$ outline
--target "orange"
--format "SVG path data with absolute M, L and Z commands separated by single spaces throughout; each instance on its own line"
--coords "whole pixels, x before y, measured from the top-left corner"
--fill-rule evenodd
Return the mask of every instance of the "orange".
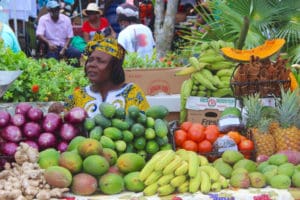
M 236 144 L 239 144 L 241 140 L 241 136 L 239 132 L 235 131 L 229 131 L 227 134 L 230 138 L 234 140 Z

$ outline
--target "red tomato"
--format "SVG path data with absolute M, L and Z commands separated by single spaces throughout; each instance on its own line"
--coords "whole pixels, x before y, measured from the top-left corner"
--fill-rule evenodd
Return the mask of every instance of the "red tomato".
M 187 135 L 186 131 L 180 129 L 175 131 L 175 137 L 174 135 L 176 146 L 181 146 L 183 142 L 187 139 Z
M 212 151 L 212 146 L 211 142 L 207 140 L 203 140 L 202 142 L 198 143 L 198 152 L 201 153 L 207 153 Z
M 183 131 L 188 131 L 191 126 L 192 126 L 192 122 L 187 121 L 185 122 L 184 122 L 180 125 L 180 129 L 185 130 Z
M 215 125 L 208 125 L 205 130 L 204 132 L 206 136 L 206 139 L 210 141 L 213 144 L 217 139 L 218 138 L 220 133 L 219 134 L 219 130 L 217 126 Z
M 198 149 L 197 143 L 193 141 L 189 140 L 187 140 L 183 142 L 182 147 L 183 148 L 186 150 L 193 151 L 195 151 L 195 153 Z
M 198 143 L 199 142 L 200 142 L 205 139 L 205 135 L 203 131 L 199 131 L 198 129 L 189 129 L 188 133 L 187 134 L 187 139 L 191 140 Z
M 238 146 L 239 150 L 250 151 L 254 150 L 254 145 L 253 141 L 252 141 L 248 139 L 241 141 Z
M 189 129 L 190 130 L 197 130 L 201 132 L 204 132 L 205 128 L 206 127 L 199 123 L 193 123 Z

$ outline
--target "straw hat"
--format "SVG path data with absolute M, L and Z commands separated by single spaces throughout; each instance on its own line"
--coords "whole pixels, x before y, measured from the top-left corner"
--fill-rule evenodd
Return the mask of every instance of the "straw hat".
M 96 3 L 89 3 L 87 7 L 87 8 L 82 10 L 83 15 L 88 16 L 87 12 L 89 11 L 96 12 L 98 12 L 101 16 L 103 13 L 100 9 Z

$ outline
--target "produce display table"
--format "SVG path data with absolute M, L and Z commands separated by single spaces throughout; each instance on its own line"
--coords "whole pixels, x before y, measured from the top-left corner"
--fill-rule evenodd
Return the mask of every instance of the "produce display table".
M 180 197 L 184 200 L 209 200 L 213 199 L 213 195 L 220 197 L 225 197 L 224 200 L 253 200 L 254 197 L 266 194 L 273 200 L 291 200 L 296 199 L 292 195 L 288 190 L 284 190 L 269 188 L 258 189 L 254 188 L 247 189 L 243 189 L 231 190 L 229 189 L 223 190 L 217 193 L 210 193 L 209 195 L 205 195 L 199 192 L 192 194 L 188 193 L 180 194 L 174 194 L 164 197 L 152 196 L 148 197 L 144 197 L 142 193 L 124 192 L 120 194 L 114 195 L 102 195 L 84 196 L 80 196 L 74 195 L 70 193 L 67 194 L 68 197 L 74 197 L 78 200 L 94 200 L 98 199 L 105 200 L 115 200 L 119 199 L 124 200 L 156 200 L 165 199 L 163 200 L 171 199 L 175 196 Z

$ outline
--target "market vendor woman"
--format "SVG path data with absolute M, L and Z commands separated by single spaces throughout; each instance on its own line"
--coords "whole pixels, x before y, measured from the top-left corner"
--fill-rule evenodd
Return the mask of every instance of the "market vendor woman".
M 101 34 L 96 34 L 93 40 L 88 43 L 86 49 L 87 60 L 84 69 L 86 75 L 90 82 L 89 86 L 75 90 L 73 95 L 69 98 L 70 102 L 67 102 L 69 107 L 81 107 L 85 109 L 90 117 L 92 117 L 99 113 L 99 105 L 103 102 L 111 103 L 117 107 L 123 107 L 126 111 L 130 105 L 137 105 L 141 111 L 145 111 L 149 106 L 149 105 L 143 92 L 138 85 L 131 83 L 125 83 L 125 73 L 122 66 L 124 58 L 125 51 L 117 42 L 114 38 L 108 37 L 104 38 Z

